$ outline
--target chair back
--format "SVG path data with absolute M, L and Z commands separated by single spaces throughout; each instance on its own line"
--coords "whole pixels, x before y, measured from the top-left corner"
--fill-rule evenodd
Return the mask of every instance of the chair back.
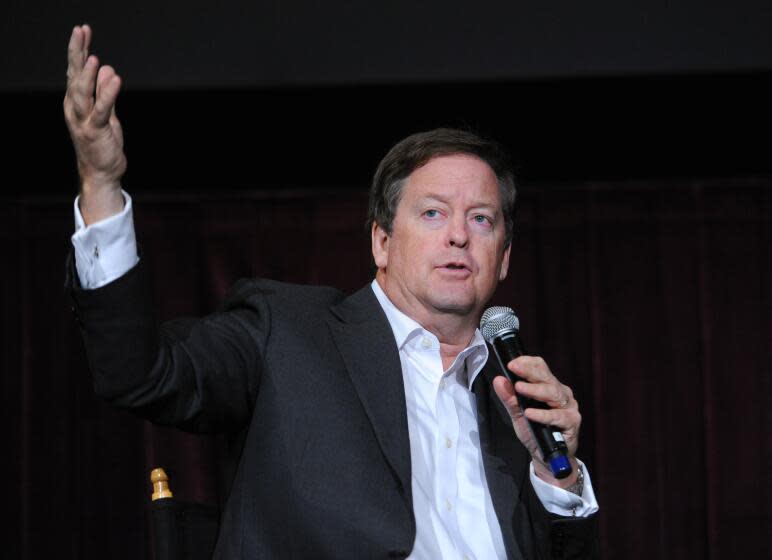
M 162 468 L 152 469 L 150 478 L 153 485 L 151 506 L 154 535 L 154 551 L 156 560 L 210 560 L 214 551 L 219 525 L 219 508 L 203 504 L 181 502 L 175 499 L 169 485 L 168 477 Z

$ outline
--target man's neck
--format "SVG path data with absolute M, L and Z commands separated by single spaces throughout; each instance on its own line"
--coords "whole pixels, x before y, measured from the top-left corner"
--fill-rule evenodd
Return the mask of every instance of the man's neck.
M 376 280 L 381 288 L 392 303 L 397 309 L 415 321 L 422 327 L 436 336 L 439 341 L 443 370 L 447 370 L 461 351 L 468 347 L 474 336 L 477 326 L 477 320 L 473 313 L 465 315 L 434 310 L 429 310 L 417 303 L 403 296 L 399 289 L 391 285 L 380 272 L 376 276 Z

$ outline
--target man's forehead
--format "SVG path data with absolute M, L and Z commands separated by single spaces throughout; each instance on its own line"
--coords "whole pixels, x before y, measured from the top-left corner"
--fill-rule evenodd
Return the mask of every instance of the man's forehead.
M 468 178 L 472 177 L 491 178 L 496 178 L 495 172 L 486 161 L 475 155 L 464 153 L 456 153 L 452 154 L 443 154 L 432 157 L 424 163 L 412 171 L 407 180 L 416 177 L 449 177 Z
M 473 200 L 478 204 L 499 207 L 501 203 L 498 180 L 492 168 L 484 161 L 476 156 L 465 154 L 454 154 L 434 158 L 421 167 L 413 171 L 406 181 L 405 187 L 413 198 L 424 199 L 434 199 L 445 202 L 452 198 L 462 197 Z

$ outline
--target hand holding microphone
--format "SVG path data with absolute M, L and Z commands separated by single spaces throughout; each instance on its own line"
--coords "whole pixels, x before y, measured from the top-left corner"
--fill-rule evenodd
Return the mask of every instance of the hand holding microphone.
M 575 477 L 570 475 L 576 470 L 576 461 L 572 460 L 577 448 L 581 417 L 571 389 L 558 381 L 542 358 L 526 356 L 519 337 L 519 321 L 512 310 L 506 307 L 491 307 L 482 315 L 480 331 L 494 349 L 500 364 L 503 376 L 496 378 L 493 387 L 510 414 L 518 437 L 532 455 L 537 473 L 542 479 L 553 477 L 558 485 L 570 484 Z

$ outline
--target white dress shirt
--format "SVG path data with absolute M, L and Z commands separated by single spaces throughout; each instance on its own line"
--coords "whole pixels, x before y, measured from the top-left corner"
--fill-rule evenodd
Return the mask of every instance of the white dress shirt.
M 74 203 L 75 231 L 71 238 L 74 249 L 76 268 L 82 289 L 96 289 L 118 278 L 136 265 L 138 261 L 138 257 L 133 220 L 132 198 L 122 190 L 125 204 L 122 212 L 87 227 L 79 209 L 79 196 Z
M 388 298 L 375 279 L 371 286 L 389 321 L 398 347 L 405 390 L 411 454 L 413 504 L 417 528 L 416 540 L 410 558 L 477 559 L 506 558 L 502 535 L 488 488 L 480 446 L 475 396 L 470 389 L 487 360 L 490 353 L 478 328 L 467 348 L 461 351 L 448 369 L 443 371 L 439 342 L 436 336 L 399 310 Z M 585 475 L 584 495 L 580 497 L 536 478 L 531 464 L 530 478 L 536 492 L 547 510 L 560 515 L 589 515 L 598 509 L 587 470 L 580 462 Z
M 416 540 L 410 559 L 482 559 L 506 557 L 502 536 L 486 481 L 480 446 L 474 394 L 470 390 L 488 357 L 488 350 L 478 329 L 467 348 L 460 353 L 447 371 L 443 371 L 438 338 L 396 308 L 374 279 L 371 286 L 387 317 L 397 341 L 405 390 L 410 441 L 413 502 L 417 528 Z M 131 197 L 124 190 L 125 208 L 118 214 L 89 226 L 85 225 L 76 199 L 74 205 L 76 230 L 72 237 L 78 276 L 84 290 L 98 288 L 122 276 L 138 262 Z M 549 484 L 536 477 L 531 463 L 530 479 L 536 493 L 548 511 L 563 516 L 587 516 L 599 510 L 588 471 L 580 461 L 584 474 L 584 494 L 579 496 Z

